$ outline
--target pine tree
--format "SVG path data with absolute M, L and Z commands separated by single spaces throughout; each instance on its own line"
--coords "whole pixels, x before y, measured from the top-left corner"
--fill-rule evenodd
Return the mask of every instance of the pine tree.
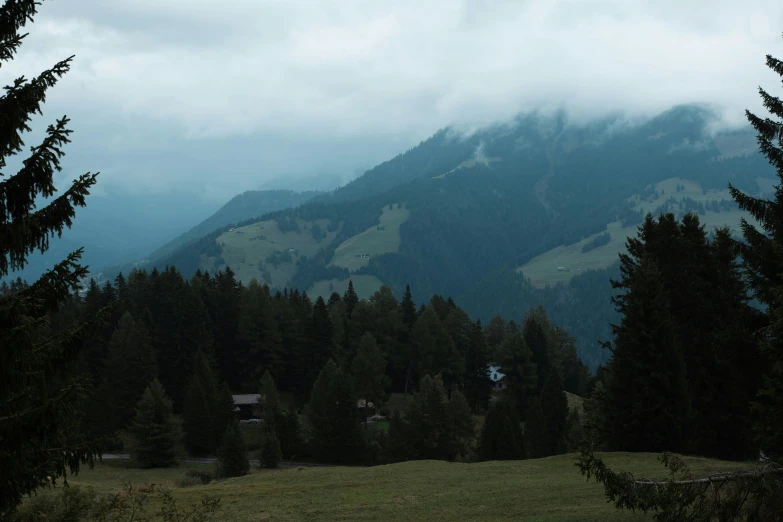
M 186 391 L 183 415 L 184 445 L 187 452 L 194 456 L 207 456 L 215 453 L 219 439 L 216 435 L 215 426 L 215 420 L 218 416 L 217 403 L 217 383 L 209 363 L 205 355 L 200 352 L 195 356 L 193 374 Z
M 273 469 L 277 467 L 282 458 L 281 453 L 281 449 L 279 439 L 276 430 L 276 423 L 265 419 L 262 430 L 261 447 L 259 453 L 259 459 L 262 467 Z
M 386 363 L 371 333 L 365 333 L 360 340 L 358 350 L 351 367 L 355 391 L 360 399 L 373 403 L 375 408 L 380 408 L 380 403 L 386 399 L 386 390 L 389 380 L 385 373 Z
M 520 419 L 516 408 L 511 400 L 505 398 L 492 403 L 487 414 L 482 428 L 479 446 L 479 455 L 482 460 L 516 460 L 525 458 L 524 443 L 524 438 Z
M 446 460 L 449 455 L 449 449 L 445 442 L 449 440 L 451 423 L 448 409 L 449 401 L 441 377 L 433 378 L 428 375 L 421 380 L 419 390 L 410 405 L 407 414 L 407 419 L 410 424 L 410 431 L 417 458 Z
M 547 456 L 546 426 L 546 422 L 540 400 L 536 397 L 531 400 L 528 409 L 524 432 L 526 452 L 527 458 L 537 459 Z
M 529 404 L 537 389 L 538 380 L 536 367 L 533 361 L 533 355 L 520 332 L 518 331 L 507 336 L 500 347 L 499 351 L 502 358 L 501 363 L 502 372 L 505 374 L 507 383 L 506 393 L 512 398 L 523 420 L 527 420 L 526 412 Z
M 50 337 L 44 337 L 48 312 L 58 309 L 87 275 L 87 270 L 78 264 L 82 249 L 71 254 L 33 284 L 21 291 L 0 296 L 0 467 L 3 477 L 0 481 L 0 517 L 14 509 L 25 495 L 47 484 L 49 477 L 62 478 L 69 468 L 77 472 L 81 464 L 91 464 L 101 445 L 80 439 L 78 433 L 78 405 L 87 395 L 87 378 L 62 379 L 62 370 L 68 362 L 76 360 L 85 334 L 93 325 L 73 324 Z M 35 206 L 56 193 L 53 177 L 60 167 L 63 146 L 69 142 L 68 118 L 64 117 L 48 128 L 42 143 L 34 147 L 18 172 L 0 182 L 0 279 L 25 266 L 28 255 L 48 250 L 50 238 L 72 224 L 76 207 L 84 205 L 90 189 L 96 182 L 97 174 L 85 174 L 76 179 L 67 190 L 37 210 Z M 70 68 L 71 61 L 69 57 L 31 80 L 21 77 L 11 82 L 0 99 L 0 169 L 6 168 L 6 159 L 23 151 L 22 133 L 31 131 L 29 124 L 33 114 L 39 114 L 47 93 Z M 26 36 L 19 31 L 34 19 L 40 1 L 17 0 L 0 5 L 0 65 L 13 59 Z
M 731 185 L 729 187 L 732 197 L 738 204 L 741 210 L 747 211 L 761 226 L 762 230 L 758 230 L 755 226 L 743 219 L 741 225 L 744 241 L 737 241 L 736 245 L 743 259 L 751 285 L 757 298 L 763 303 L 768 304 L 774 302 L 773 289 L 783 284 L 781 277 L 781 266 L 783 266 L 783 257 L 773 243 L 783 244 L 783 101 L 759 87 L 759 92 L 765 108 L 775 119 L 760 117 L 746 110 L 746 117 L 757 132 L 757 140 L 760 150 L 775 170 L 781 182 L 776 185 L 773 200 L 765 200 L 756 198 L 744 193 Z M 766 65 L 783 78 L 783 62 L 767 54 Z
M 621 310 L 623 316 L 620 325 L 615 328 L 615 340 L 608 368 L 610 373 L 605 409 L 611 431 L 607 434 L 610 449 L 627 451 L 681 451 L 683 447 L 688 404 L 683 357 L 678 345 L 667 297 L 662 286 L 662 274 L 649 258 L 644 258 L 627 285 L 628 290 L 623 299 Z
M 452 392 L 448 403 L 449 431 L 447 440 L 443 441 L 448 449 L 448 459 L 453 460 L 468 455 L 475 438 L 475 422 L 469 405 L 465 397 L 458 389 Z
M 160 467 L 167 467 L 176 464 L 175 445 L 178 439 L 177 427 L 174 421 L 172 403 L 159 381 L 155 378 L 144 392 L 136 408 L 136 416 L 130 430 L 133 441 L 131 456 L 134 462 L 143 468 Z
M 402 321 L 409 331 L 412 330 L 413 327 L 417 318 L 417 314 L 415 304 L 413 300 L 410 285 L 406 285 L 406 289 L 402 300 L 400 304 L 402 315 Z
M 217 454 L 217 476 L 225 478 L 243 476 L 249 472 L 250 464 L 247 455 L 247 450 L 237 419 L 227 426 L 222 438 Z
M 566 452 L 566 439 L 568 427 L 568 408 L 567 397 L 563 391 L 562 382 L 559 373 L 556 369 L 552 369 L 547 376 L 541 391 L 540 400 L 545 423 L 545 434 L 546 456 L 562 454 Z
M 351 317 L 352 313 L 359 301 L 358 295 L 356 293 L 353 286 L 352 280 L 349 280 L 349 284 L 347 289 L 343 296 L 343 300 L 346 304 L 346 308 L 348 317 Z
M 310 442 L 316 458 L 323 461 L 340 462 L 350 462 L 358 459 L 361 440 L 361 431 L 355 397 L 351 389 L 350 380 L 330 358 L 313 385 L 310 400 L 305 409 L 305 414 L 310 432 Z
M 213 427 L 216 442 L 220 440 L 227 427 L 237 421 L 236 406 L 234 402 L 233 397 L 227 385 L 225 383 L 218 393 L 216 401 L 216 415 L 214 419 Z
M 149 384 L 157 375 L 156 359 L 145 328 L 143 324 L 135 320 L 127 311 L 120 320 L 110 340 L 108 357 L 106 363 L 106 371 L 107 381 L 110 387 L 113 407 L 107 414 L 111 414 L 114 419 L 113 426 L 118 429 L 126 426 L 132 419 L 139 399 Z
M 270 419 L 275 423 L 282 412 L 279 395 L 277 391 L 276 385 L 269 371 L 265 371 L 260 381 L 259 392 L 260 397 L 259 402 L 260 409 L 259 416 L 265 419 Z
M 466 398 L 471 407 L 472 411 L 477 413 L 485 411 L 488 407 L 491 396 L 493 384 L 489 374 L 489 362 L 488 351 L 480 320 L 473 325 L 470 337 L 470 342 L 465 355 L 465 367 L 464 386 Z
M 528 312 L 525 318 L 523 329 L 523 337 L 526 344 L 533 354 L 533 360 L 536 365 L 538 379 L 538 384 L 537 391 L 540 392 L 543 386 L 546 377 L 550 369 L 549 353 L 549 348 L 545 332 L 538 320 L 532 313 Z

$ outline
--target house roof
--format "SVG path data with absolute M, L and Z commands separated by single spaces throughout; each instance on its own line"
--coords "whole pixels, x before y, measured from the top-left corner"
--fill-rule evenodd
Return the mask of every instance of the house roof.
M 260 394 L 241 394 L 237 395 L 232 395 L 233 400 L 235 405 L 245 405 L 256 404 L 260 398 Z

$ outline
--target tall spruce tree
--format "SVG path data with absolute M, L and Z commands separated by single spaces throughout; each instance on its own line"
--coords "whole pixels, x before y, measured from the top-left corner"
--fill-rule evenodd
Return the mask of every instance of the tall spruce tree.
M 134 319 L 127 311 L 120 320 L 110 339 L 108 356 L 105 366 L 107 382 L 109 384 L 112 407 L 110 411 L 105 413 L 113 416 L 113 425 L 115 429 L 123 428 L 132 421 L 138 401 L 149 384 L 157 375 L 157 366 L 155 356 L 144 324 Z
M 154 379 L 146 389 L 138 403 L 135 416 L 130 431 L 133 441 L 131 449 L 131 457 L 136 464 L 144 468 L 159 467 L 167 467 L 176 464 L 175 446 L 178 441 L 178 430 L 173 417 L 173 408 L 171 400 L 158 380 Z
M 82 252 L 79 248 L 33 284 L 21 291 L 0 296 L 0 467 L 0 517 L 14 509 L 25 495 L 47 484 L 50 478 L 63 477 L 68 469 L 77 472 L 81 464 L 91 463 L 100 446 L 81 439 L 78 430 L 78 405 L 87 395 L 87 380 L 76 378 L 61 379 L 64 366 L 77 358 L 87 326 L 82 324 L 73 324 L 48 337 L 44 335 L 48 313 L 57 309 L 80 284 L 88 272 L 78 264 Z M 76 207 L 83 206 L 97 175 L 88 173 L 79 177 L 59 196 L 49 200 L 57 191 L 53 181 L 54 172 L 61 170 L 62 147 L 69 142 L 68 118 L 64 117 L 48 127 L 44 140 L 34 147 L 18 172 L 0 181 L 0 279 L 24 267 L 30 253 L 48 250 L 50 238 L 72 224 Z M 39 114 L 47 93 L 70 68 L 71 61 L 69 57 L 30 80 L 23 77 L 8 81 L 0 100 L 0 168 L 6 167 L 6 158 L 23 152 L 22 134 L 31 130 L 28 124 L 34 114 Z M 6 0 L 0 8 L 0 64 L 13 60 L 26 35 L 19 32 L 36 16 L 40 0 Z
M 369 333 L 365 333 L 360 340 L 356 357 L 354 359 L 351 366 L 355 392 L 360 399 L 373 403 L 375 408 L 380 408 L 380 404 L 386 399 L 386 389 L 389 383 L 389 378 L 385 375 L 386 362 L 378 347 L 374 337 Z
M 469 343 L 465 357 L 464 392 L 472 411 L 477 413 L 485 411 L 488 407 L 491 396 L 493 384 L 489 371 L 489 355 L 485 337 L 482 330 L 481 322 L 477 321 L 472 327 Z
M 356 293 L 353 285 L 352 280 L 349 280 L 349 284 L 347 289 L 343 297 L 343 302 L 345 302 L 348 316 L 349 318 L 353 312 L 359 301 L 358 295 Z
M 239 426 L 238 420 L 233 420 L 226 428 L 221 438 L 221 442 L 217 454 L 217 476 L 226 478 L 242 476 L 247 474 L 250 468 L 250 464 L 247 455 L 247 448 Z
M 207 456 L 215 453 L 219 439 L 215 429 L 215 421 L 218 417 L 217 400 L 218 394 L 217 381 L 207 358 L 200 352 L 195 355 L 193 374 L 186 390 L 183 415 L 184 445 L 187 452 L 194 456 Z
M 482 429 L 479 444 L 479 455 L 482 460 L 516 460 L 525 458 L 524 439 L 521 422 L 516 408 L 512 401 L 507 398 L 503 398 L 492 403 L 486 416 Z
M 361 431 L 355 396 L 351 387 L 350 378 L 330 359 L 318 376 L 313 386 L 310 400 L 305 409 L 305 414 L 310 432 L 311 445 L 317 459 L 329 462 L 353 462 L 360 456 Z
M 566 452 L 566 439 L 568 427 L 568 405 L 567 398 L 563 390 L 562 380 L 559 373 L 556 369 L 551 369 L 544 382 L 540 396 L 541 407 L 544 415 L 545 429 L 545 444 L 546 456 L 562 454 Z
M 755 427 L 761 447 L 774 459 L 768 465 L 706 478 L 695 477 L 681 460 L 666 454 L 660 459 L 674 476 L 664 481 L 637 479 L 627 473 L 618 473 L 609 468 L 594 452 L 594 444 L 585 445 L 577 463 L 582 473 L 604 484 L 606 496 L 619 508 L 654 512 L 654 519 L 659 522 L 727 522 L 737 520 L 783 520 L 783 465 L 779 462 L 783 455 L 783 372 L 783 324 L 780 311 L 783 300 L 783 242 L 783 183 L 776 185 L 774 200 L 767 201 L 751 197 L 730 186 L 732 195 L 739 205 L 761 223 L 762 231 L 744 221 L 742 225 L 744 241 L 734 243 L 743 259 L 749 284 L 757 299 L 767 305 L 767 326 L 753 331 L 760 339 L 767 360 L 758 399 L 755 405 L 757 422 Z M 757 117 L 746 110 L 747 117 L 758 133 L 757 138 L 761 150 L 776 170 L 779 178 L 783 181 L 783 121 Z M 760 88 L 760 93 L 765 106 L 774 117 L 783 118 L 783 101 Z M 783 78 L 783 62 L 767 54 L 767 66 Z M 752 374 L 740 362 L 736 369 L 748 375 L 748 381 L 752 383 Z M 744 386 L 735 382 L 729 393 L 733 394 Z M 733 260 L 732 249 L 724 249 L 725 256 Z M 738 361 L 733 354 L 727 361 L 728 365 Z M 717 352 L 725 354 L 725 347 L 717 346 Z M 739 421 L 732 420 L 732 424 L 744 422 L 742 412 Z M 745 408 L 740 397 L 740 412 Z M 716 237 L 716 243 L 727 242 Z
M 608 368 L 610 375 L 608 382 L 605 409 L 609 424 L 608 441 L 611 449 L 629 451 L 682 451 L 685 441 L 685 423 L 688 411 L 688 404 L 683 357 L 677 339 L 667 297 L 662 284 L 662 276 L 655 263 L 645 257 L 634 272 L 632 280 L 626 282 L 627 291 L 618 309 L 623 315 L 620 325 L 614 328 L 615 339 Z

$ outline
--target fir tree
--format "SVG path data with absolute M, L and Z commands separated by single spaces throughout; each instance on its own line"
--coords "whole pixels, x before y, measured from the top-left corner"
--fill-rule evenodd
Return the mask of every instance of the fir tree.
M 533 398 L 530 403 L 528 409 L 528 413 L 524 431 L 526 454 L 528 458 L 541 458 L 547 456 L 546 425 L 546 421 L 540 400 L 537 398 Z
M 277 467 L 282 458 L 281 453 L 281 449 L 279 439 L 276 430 L 276 423 L 265 419 L 262 431 L 261 447 L 259 453 L 259 459 L 262 467 L 273 469 Z
M 145 328 L 143 324 L 134 320 L 130 313 L 126 312 L 120 320 L 109 342 L 109 352 L 106 364 L 107 381 L 110 386 L 113 407 L 109 413 L 115 418 L 113 424 L 115 428 L 121 428 L 127 425 L 133 417 L 138 400 L 151 381 L 157 376 L 157 369 L 156 360 Z
M 343 301 L 346 305 L 346 310 L 349 318 L 353 312 L 353 311 L 359 302 L 359 298 L 354 289 L 353 284 L 351 279 L 349 281 L 348 287 L 343 297 Z
M 183 415 L 184 445 L 187 452 L 194 456 L 207 456 L 215 453 L 219 439 L 216 435 L 215 426 L 215 420 L 218 416 L 217 403 L 217 383 L 206 356 L 199 351 L 194 360 L 194 368 L 192 377 L 186 391 Z
M 213 427 L 216 442 L 220 440 L 227 427 L 237 421 L 236 406 L 234 403 L 233 397 L 227 385 L 225 383 L 218 393 L 216 401 L 216 416 L 214 419 Z
M 412 401 L 407 414 L 407 418 L 410 425 L 410 432 L 416 452 L 416 457 L 422 459 L 433 459 L 446 460 L 449 455 L 449 448 L 446 443 L 450 439 L 451 425 L 450 414 L 448 410 L 449 402 L 441 377 L 433 378 L 428 375 L 421 380 L 419 390 Z
M 172 403 L 159 381 L 155 378 L 144 392 L 136 408 L 136 416 L 131 427 L 130 432 L 133 439 L 133 445 L 131 449 L 131 457 L 138 465 L 145 468 L 158 467 L 167 467 L 176 464 L 175 446 L 178 439 L 177 427 L 174 421 Z
M 83 463 L 91 463 L 100 446 L 81 439 L 78 434 L 78 404 L 87 396 L 87 379 L 64 379 L 61 372 L 68 362 L 76 360 L 88 326 L 75 323 L 51 336 L 45 336 L 47 314 L 59 308 L 87 275 L 87 270 L 78 264 L 82 249 L 72 253 L 33 284 L 21 291 L 0 296 L 0 467 L 3 477 L 0 481 L 0 517 L 14 509 L 25 495 L 64 475 L 68 468 L 76 472 Z M 76 179 L 64 193 L 46 203 L 41 199 L 52 197 L 57 191 L 53 182 L 54 173 L 60 170 L 62 147 L 69 142 L 68 118 L 64 117 L 48 128 L 43 142 L 34 147 L 18 172 L 0 182 L 0 279 L 25 266 L 27 257 L 35 251 L 43 252 L 48 249 L 50 238 L 72 225 L 76 207 L 84 205 L 98 174 L 85 174 Z M 6 159 L 23 151 L 22 133 L 31 131 L 29 124 L 33 114 L 40 113 L 48 90 L 70 69 L 71 61 L 69 57 L 29 81 L 22 76 L 11 82 L 0 99 L 0 169 L 6 168 Z M 40 1 L 16 0 L 0 5 L 0 65 L 13 59 L 26 36 L 19 31 L 34 19 Z
M 452 392 L 448 403 L 449 429 L 448 437 L 445 443 L 448 449 L 448 460 L 454 460 L 460 457 L 468 455 L 475 438 L 475 422 L 469 405 L 465 397 L 458 389 Z
M 781 182 L 776 185 L 773 200 L 767 200 L 756 198 L 744 193 L 730 184 L 729 188 L 732 196 L 742 210 L 747 211 L 761 226 L 761 231 L 743 218 L 741 225 L 744 241 L 737 241 L 736 245 L 743 259 L 751 285 L 757 298 L 763 303 L 769 304 L 774 301 L 773 288 L 783 285 L 781 277 L 783 262 L 783 258 L 774 243 L 783 244 L 783 100 L 770 94 L 759 86 L 759 92 L 765 108 L 776 119 L 760 117 L 746 110 L 746 117 L 757 133 L 757 140 L 760 150 L 775 170 Z M 783 62 L 767 54 L 766 65 L 783 79 Z
M 523 336 L 525 343 L 531 351 L 533 355 L 533 360 L 536 365 L 538 380 L 537 392 L 540 392 L 550 368 L 549 353 L 549 349 L 546 334 L 542 326 L 536 317 L 529 311 L 525 318 L 523 329 Z
M 465 355 L 465 367 L 464 386 L 466 398 L 473 411 L 477 413 L 485 411 L 488 406 L 491 396 L 493 383 L 490 378 L 488 350 L 480 321 L 473 325 L 470 337 L 470 342 Z
M 608 368 L 610 373 L 605 410 L 609 423 L 608 441 L 611 449 L 629 451 L 681 451 L 684 443 L 684 425 L 688 408 L 684 364 L 669 311 L 669 304 L 663 288 L 661 272 L 651 260 L 644 258 L 627 284 L 628 290 L 624 296 L 620 310 L 623 314 L 621 324 L 615 328 L 615 339 Z
M 402 315 L 402 321 L 409 331 L 413 329 L 417 316 L 416 307 L 412 297 L 410 285 L 406 285 L 406 289 L 402 300 L 400 304 Z
M 247 449 L 237 420 L 235 420 L 227 426 L 223 435 L 221 441 L 217 454 L 217 476 L 225 478 L 243 476 L 249 472 L 250 464 L 247 455 Z
M 511 400 L 505 398 L 492 403 L 487 414 L 482 428 L 479 446 L 479 455 L 482 460 L 516 460 L 525 458 L 524 443 L 524 438 L 520 419 L 516 408 Z
M 541 391 L 540 400 L 545 423 L 545 448 L 546 456 L 561 454 L 566 451 L 566 439 L 568 427 L 568 408 L 567 397 L 563 391 L 561 378 L 556 369 L 552 369 L 546 378 Z
M 305 414 L 310 432 L 310 442 L 316 457 L 320 460 L 336 462 L 351 462 L 358 458 L 361 441 L 361 431 L 355 397 L 352 392 L 349 379 L 331 358 L 325 366 L 314 383 L 310 400 L 305 410 Z
M 386 397 L 386 389 L 389 379 L 385 373 L 386 363 L 371 333 L 365 333 L 360 340 L 357 354 L 351 366 L 355 391 L 360 399 L 373 403 L 375 408 L 380 408 L 380 404 Z
M 526 343 L 520 331 L 506 336 L 499 350 L 501 357 L 501 368 L 507 382 L 506 392 L 514 401 L 523 420 L 527 420 L 526 410 L 537 389 L 538 377 L 532 353 Z

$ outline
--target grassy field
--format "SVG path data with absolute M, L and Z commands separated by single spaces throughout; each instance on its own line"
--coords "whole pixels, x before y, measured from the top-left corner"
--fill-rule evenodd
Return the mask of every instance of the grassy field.
M 306 292 L 313 300 L 320 296 L 327 300 L 332 292 L 337 292 L 342 296 L 347 289 L 349 281 L 353 281 L 354 289 L 360 299 L 368 298 L 384 284 L 377 276 L 370 275 L 354 275 L 349 279 L 339 280 L 335 279 L 319 281 Z
M 546 522 L 635 521 L 652 520 L 642 515 L 618 511 L 604 499 L 602 487 L 594 482 L 586 482 L 574 466 L 575 455 L 563 455 L 544 459 L 470 464 L 422 461 L 366 468 L 321 467 L 317 468 L 290 468 L 268 472 L 254 468 L 249 476 L 215 482 L 209 485 L 173 489 L 174 497 L 183 504 L 195 503 L 205 494 L 222 496 L 221 507 L 216 519 L 222 522 L 279 521 L 483 521 L 506 520 Z M 161 484 L 174 488 L 176 479 L 189 467 L 208 469 L 210 465 L 191 465 L 165 470 L 133 470 L 118 462 L 107 462 L 72 478 L 71 483 L 92 487 L 100 491 L 109 491 L 119 488 L 123 481 Z M 639 475 L 662 478 L 666 475 L 653 454 L 631 454 L 617 453 L 605 455 L 607 463 L 618 470 L 627 470 Z M 686 458 L 694 471 L 703 474 L 735 468 L 739 465 L 706 459 Z
M 225 263 L 235 271 L 238 279 L 245 283 L 254 278 L 263 283 L 262 268 L 266 268 L 272 277 L 272 281 L 266 281 L 272 286 L 282 288 L 296 272 L 296 260 L 304 255 L 311 256 L 334 239 L 339 231 L 327 232 L 329 221 L 324 219 L 311 222 L 298 219 L 299 231 L 281 232 L 275 221 L 267 221 L 256 223 L 221 234 L 216 241 L 223 246 L 223 256 Z M 264 260 L 276 251 L 282 252 L 291 250 L 292 262 L 280 264 L 276 267 Z M 315 222 L 326 235 L 319 243 L 312 235 L 312 227 Z
M 395 205 L 391 209 L 384 207 L 379 223 L 348 239 L 336 248 L 330 265 L 343 267 L 352 272 L 368 264 L 370 259 L 356 256 L 367 254 L 374 256 L 398 251 L 401 241 L 399 229 L 401 224 L 407 220 L 410 214 L 409 210 L 403 207 L 399 208 Z
M 607 224 L 606 231 L 610 233 L 611 239 L 609 243 L 582 254 L 582 247 L 604 231 L 592 235 L 575 244 L 554 248 L 532 259 L 518 270 L 531 280 L 532 285 L 540 288 L 548 285 L 552 286 L 558 283 L 566 283 L 574 276 L 588 270 L 595 270 L 607 268 L 618 260 L 618 253 L 625 251 L 626 238 L 637 235 L 638 225 L 622 227 L 620 221 Z M 672 178 L 659 183 L 655 186 L 656 190 L 663 191 L 663 195 L 642 200 L 637 195 L 630 199 L 636 209 L 644 213 L 653 211 L 672 196 L 678 201 L 689 197 L 698 202 L 718 201 L 731 199 L 727 191 L 710 190 L 705 194 L 699 185 L 693 182 L 678 178 Z M 719 212 L 706 212 L 704 216 L 699 216 L 700 220 L 708 229 L 728 225 L 734 230 L 738 230 L 741 216 L 748 218 L 747 213 L 736 210 Z M 679 183 L 686 188 L 680 192 L 676 192 L 676 187 Z M 558 267 L 564 267 L 568 271 L 558 271 Z

